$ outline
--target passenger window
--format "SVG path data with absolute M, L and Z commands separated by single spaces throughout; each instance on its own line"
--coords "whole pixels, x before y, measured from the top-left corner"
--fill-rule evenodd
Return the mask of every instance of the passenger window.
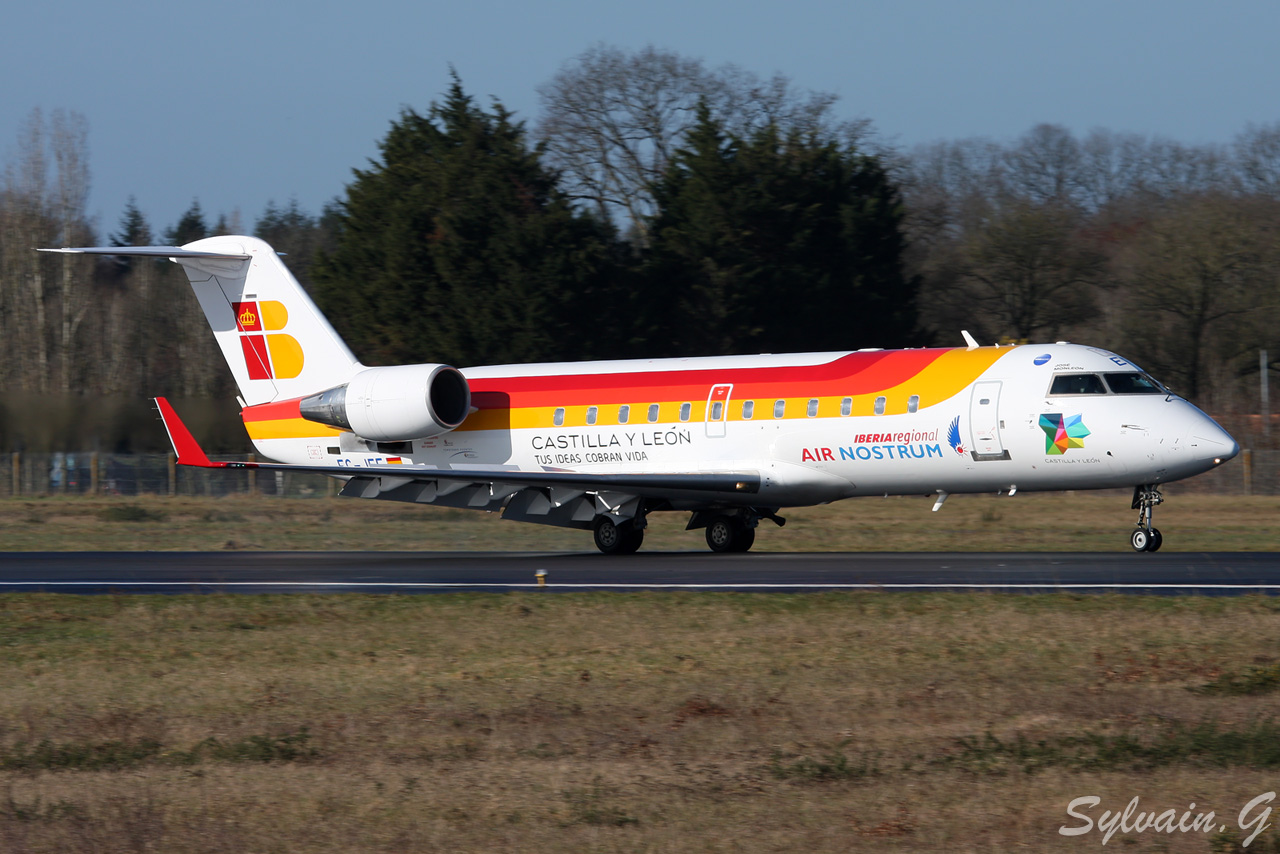
M 774 408 L 774 416 L 776 420 L 784 417 L 785 409 L 785 400 L 780 399 L 775 401 Z
M 812 418 L 817 416 L 818 413 L 819 403 L 818 399 L 810 399 L 807 408 L 807 416 Z
M 587 412 L 586 421 L 587 425 L 595 425 L 597 420 L 598 410 L 597 406 L 589 406 Z
M 649 422 L 653 423 L 657 421 L 659 416 L 659 404 L 651 404 L 648 409 L 647 417 Z
M 629 419 L 629 405 L 621 405 L 619 409 L 618 420 L 620 424 L 627 424 Z
M 874 413 L 877 415 L 884 415 L 886 408 L 886 398 L 882 396 L 875 398 L 874 407 Z
M 750 420 L 753 418 L 754 404 L 754 400 L 748 400 L 743 402 L 742 411 L 742 420 Z
M 852 401 L 851 397 L 842 398 L 840 412 L 841 416 L 850 416 L 852 408 Z
M 915 413 L 918 411 L 919 403 L 919 395 L 912 395 L 908 398 L 907 413 Z
M 680 414 L 680 421 L 686 422 L 690 419 L 691 411 L 691 404 L 687 402 L 681 404 L 679 412 Z
M 1051 386 L 1050 395 L 1100 395 L 1108 393 L 1100 377 L 1094 374 L 1061 374 L 1054 377 Z
M 561 407 L 555 409 L 553 420 L 554 426 L 563 426 L 565 417 L 565 409 Z
M 1106 383 L 1114 394 L 1161 394 L 1166 393 L 1159 383 L 1147 375 L 1140 373 L 1126 372 L 1104 374 Z
M 719 421 L 722 419 L 723 411 L 723 401 L 716 401 L 712 403 L 711 418 L 712 421 Z

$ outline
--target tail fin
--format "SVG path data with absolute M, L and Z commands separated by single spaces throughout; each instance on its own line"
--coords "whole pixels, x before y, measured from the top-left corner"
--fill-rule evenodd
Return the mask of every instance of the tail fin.
M 183 267 L 247 406 L 299 397 L 345 383 L 360 364 L 267 242 L 248 236 L 220 236 L 199 240 L 181 247 L 101 247 L 55 250 L 60 252 L 168 257 Z

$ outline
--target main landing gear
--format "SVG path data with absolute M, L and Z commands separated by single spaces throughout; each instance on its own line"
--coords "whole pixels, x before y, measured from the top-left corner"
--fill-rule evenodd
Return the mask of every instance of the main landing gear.
M 755 541 L 755 527 L 740 515 L 718 515 L 709 520 L 705 532 L 707 545 L 714 553 L 747 552 Z
M 601 516 L 596 519 L 593 530 L 595 545 L 603 554 L 614 555 L 633 554 L 640 548 L 644 537 L 643 519 L 634 519 L 616 523 L 610 516 Z
M 1136 529 L 1131 533 L 1130 542 L 1135 551 L 1155 552 L 1161 548 L 1162 536 L 1159 530 L 1152 526 L 1152 509 L 1164 501 L 1163 497 L 1155 484 L 1135 487 L 1132 509 L 1140 511 Z
M 705 528 L 706 542 L 711 551 L 718 553 L 740 553 L 748 551 L 754 545 L 756 528 L 760 519 L 768 519 L 782 527 L 786 520 L 776 515 L 775 508 L 746 508 L 739 510 L 700 510 L 694 512 L 686 530 Z M 642 546 L 646 524 L 645 515 L 641 514 L 630 520 L 619 520 L 610 515 L 600 515 L 593 522 L 594 542 L 599 551 L 608 555 L 623 555 L 635 553 Z
M 754 543 L 759 519 L 769 519 L 779 526 L 785 525 L 785 519 L 776 515 L 775 508 L 745 508 L 732 511 L 702 510 L 694 512 L 686 529 L 705 528 L 705 536 L 708 547 L 715 553 L 740 553 L 748 551 Z

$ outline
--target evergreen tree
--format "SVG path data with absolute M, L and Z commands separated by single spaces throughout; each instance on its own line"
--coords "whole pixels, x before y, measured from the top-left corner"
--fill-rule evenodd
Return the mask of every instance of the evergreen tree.
M 210 236 L 199 201 L 194 199 L 192 206 L 183 214 L 178 223 L 165 233 L 165 239 L 170 245 L 179 246 Z
M 121 217 L 119 230 L 108 237 L 111 246 L 141 246 L 150 245 L 153 241 L 152 233 L 144 215 L 137 206 L 135 197 L 131 195 L 127 202 L 125 210 Z M 115 256 L 112 261 L 116 270 L 122 274 L 129 272 L 133 266 L 134 256 Z
M 613 237 L 608 227 L 574 210 L 527 142 L 524 129 L 499 103 L 488 113 L 476 107 L 455 76 L 447 97 L 424 116 L 406 108 L 380 145 L 381 159 L 357 172 L 341 203 L 332 250 L 320 253 L 313 271 L 318 302 L 359 356 L 375 363 L 442 361 L 463 364 L 566 358 L 611 351 L 613 346 L 595 313 L 608 302 L 602 298 Z
M 295 277 L 309 291 L 312 287 L 310 269 L 317 252 L 325 242 L 325 226 L 321 221 L 307 214 L 300 208 L 296 199 L 291 199 L 288 207 L 277 207 L 274 201 L 270 201 L 254 228 L 254 235 L 268 242 L 272 247 L 286 256 L 285 260 Z
M 729 135 L 702 104 L 697 121 L 654 193 L 659 207 L 651 228 L 653 241 L 644 269 L 648 299 L 638 306 L 646 352 L 679 355 L 836 349 L 902 345 L 912 343 L 916 327 L 915 283 L 902 273 L 901 211 L 896 191 L 879 162 L 839 143 L 796 131 L 782 136 L 770 125 L 741 140 Z

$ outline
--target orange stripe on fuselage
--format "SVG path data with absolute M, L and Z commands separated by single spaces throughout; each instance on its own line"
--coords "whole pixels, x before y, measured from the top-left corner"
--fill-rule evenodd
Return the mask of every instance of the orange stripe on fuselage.
M 966 388 L 1010 349 L 987 347 L 977 349 L 941 348 L 850 353 L 822 364 L 803 366 L 760 366 L 572 374 L 541 376 L 484 377 L 468 380 L 476 409 L 455 432 L 551 427 L 555 408 L 566 408 L 565 427 L 585 426 L 585 407 L 599 406 L 597 426 L 617 425 L 617 406 L 631 405 L 630 424 L 649 423 L 642 407 L 658 403 L 662 409 L 658 423 L 675 423 L 680 403 L 692 403 L 691 422 L 704 421 L 706 401 L 712 386 L 732 384 L 731 401 L 757 400 L 756 420 L 772 420 L 772 401 L 789 400 L 785 420 L 808 417 L 805 399 L 820 399 L 819 416 L 836 416 L 841 398 L 854 398 L 854 415 L 868 415 L 875 395 L 893 394 L 885 414 L 905 412 L 907 394 L 919 395 L 921 408 L 940 403 Z M 241 414 L 251 438 L 333 437 L 344 432 L 301 418 L 299 398 L 244 408 Z M 733 405 L 724 420 L 740 421 L 740 408 Z
M 597 426 L 617 425 L 617 405 L 632 406 L 630 424 L 647 423 L 646 413 L 636 408 L 657 403 L 662 408 L 658 423 L 674 423 L 680 403 L 692 403 L 690 422 L 704 421 L 706 400 L 713 385 L 733 384 L 732 401 L 755 400 L 769 411 L 757 409 L 755 420 L 771 419 L 773 400 L 799 401 L 788 405 L 785 419 L 808 417 L 804 400 L 820 399 L 820 416 L 836 416 L 841 398 L 854 398 L 854 415 L 870 415 L 876 394 L 894 394 L 885 414 L 906 412 L 908 394 L 919 395 L 922 409 L 958 394 L 1010 350 L 992 347 L 975 349 L 943 348 L 852 353 L 822 364 L 808 366 L 750 367 L 622 373 L 587 373 L 551 376 L 495 377 L 470 380 L 474 404 L 480 411 L 472 414 L 457 431 L 554 427 L 552 419 L 555 408 L 566 409 L 565 427 L 584 427 L 586 406 L 599 406 Z M 726 420 L 741 420 L 736 405 L 726 415 Z

